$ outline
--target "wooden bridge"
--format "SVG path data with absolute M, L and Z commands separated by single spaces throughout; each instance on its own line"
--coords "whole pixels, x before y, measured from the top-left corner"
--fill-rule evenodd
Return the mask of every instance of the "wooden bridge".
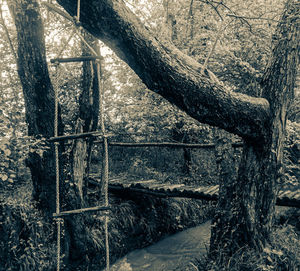
M 120 193 L 131 192 L 138 193 L 147 194 L 158 197 L 178 197 L 198 199 L 202 199 L 210 201 L 215 201 L 218 199 L 219 185 L 209 186 L 202 186 L 179 184 L 172 184 L 168 182 L 163 183 L 157 180 L 153 179 L 147 180 L 131 181 L 120 179 L 111 179 L 109 182 L 109 191 L 113 193 Z M 283 206 L 295 207 L 300 208 L 300 189 L 294 191 L 288 190 L 281 190 L 278 195 L 276 205 Z M 94 181 L 90 181 L 95 184 L 99 184 L 95 178 Z

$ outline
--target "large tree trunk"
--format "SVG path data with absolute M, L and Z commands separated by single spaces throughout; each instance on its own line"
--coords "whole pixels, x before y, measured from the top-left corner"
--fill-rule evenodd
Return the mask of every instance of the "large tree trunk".
M 220 244 L 220 240 L 226 240 L 228 243 L 232 238 L 232 227 L 228 227 L 226 223 L 229 218 L 237 220 L 236 214 L 238 209 L 237 202 L 236 204 L 237 198 L 235 198 L 237 185 L 236 182 L 236 170 L 234 166 L 236 163 L 234 154 L 234 150 L 232 146 L 232 141 L 229 136 L 219 129 L 214 129 L 215 149 L 215 155 L 219 180 L 219 194 L 218 207 L 212 221 L 212 225 L 210 249 L 211 253 L 210 254 L 211 258 L 215 261 L 216 265 L 221 267 L 221 262 L 225 262 L 224 255 L 228 254 L 231 247 L 229 246 L 224 246 L 224 242 Z
M 218 265 L 223 266 L 227 263 L 229 258 L 241 248 L 249 247 L 261 251 L 268 244 L 272 225 L 279 180 L 282 173 L 282 155 L 286 121 L 286 113 L 290 103 L 293 99 L 296 76 L 299 60 L 300 26 L 300 5 L 294 1 L 289 1 L 273 42 L 273 54 L 261 84 L 263 91 L 263 96 L 270 102 L 271 114 L 269 124 L 265 127 L 268 137 L 266 142 L 245 142 L 237 180 L 233 181 L 221 175 L 219 207 L 212 230 L 212 234 L 210 251 L 213 258 L 220 255 Z
M 26 114 L 26 121 L 28 125 L 28 135 L 38 138 L 48 138 L 54 135 L 54 91 L 49 76 L 45 53 L 44 30 L 42 20 L 39 11 L 38 1 L 18 0 L 10 2 L 9 8 L 16 26 L 18 43 L 17 60 L 18 73 L 22 84 L 25 102 Z M 54 150 L 53 145 L 45 142 L 46 148 L 41 152 L 41 145 L 37 150 L 30 152 L 26 162 L 31 171 L 34 190 L 33 195 L 40 205 L 42 209 L 51 213 L 55 212 L 55 173 Z M 63 129 L 61 121 L 59 116 L 59 134 Z
M 288 1 L 285 14 L 278 27 L 272 59 L 262 83 L 263 93 L 263 98 L 256 98 L 232 92 L 225 87 L 208 71 L 206 76 L 199 73 L 201 65 L 181 52 L 172 45 L 158 41 L 143 25 L 125 5 L 122 1 L 98 0 L 81 1 L 81 21 L 83 26 L 113 49 L 120 58 L 127 62 L 149 88 L 158 93 L 199 121 L 222 128 L 243 138 L 245 143 L 237 180 L 231 185 L 221 191 L 221 199 L 231 189 L 230 196 L 232 203 L 225 202 L 220 204 L 225 209 L 220 220 L 216 225 L 215 231 L 225 230 L 225 234 L 213 233 L 212 251 L 217 244 L 224 252 L 226 258 L 245 245 L 261 250 L 268 241 L 272 220 L 277 189 L 276 184 L 281 172 L 282 144 L 284 136 L 286 113 L 289 101 L 292 97 L 296 70 L 299 60 L 299 1 L 295 0 Z M 69 0 L 57 0 L 73 16 L 76 11 L 76 2 Z M 231 248 L 225 249 L 228 244 Z

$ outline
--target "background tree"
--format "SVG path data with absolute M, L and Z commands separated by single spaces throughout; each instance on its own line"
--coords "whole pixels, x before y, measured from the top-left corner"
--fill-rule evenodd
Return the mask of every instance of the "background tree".
M 28 135 L 39 138 L 41 137 L 48 138 L 53 136 L 54 130 L 53 122 L 54 116 L 54 94 L 53 87 L 50 80 L 45 52 L 44 31 L 42 20 L 40 16 L 38 4 L 34 1 L 30 3 L 27 1 L 16 1 L 8 3 L 17 31 L 17 39 L 18 43 L 17 56 L 18 73 L 23 89 L 26 111 L 26 122 L 28 126 Z M 53 213 L 55 201 L 55 186 L 53 182 L 55 178 L 55 167 L 53 153 L 53 148 L 50 144 L 41 155 L 35 151 L 29 153 L 26 163 L 30 169 L 34 188 L 34 198 L 38 200 L 42 208 Z M 61 120 L 59 118 L 59 133 L 61 134 L 63 128 Z

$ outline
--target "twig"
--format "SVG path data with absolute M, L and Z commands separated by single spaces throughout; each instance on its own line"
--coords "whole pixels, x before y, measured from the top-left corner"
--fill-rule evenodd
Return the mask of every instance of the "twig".
M 207 66 L 209 59 L 211 56 L 216 47 L 217 43 L 219 40 L 222 34 L 227 27 L 232 21 L 231 21 L 223 27 L 220 27 L 217 33 L 217 35 L 214 43 L 206 59 L 205 60 L 205 61 L 201 69 L 201 74 L 204 74 L 204 72 Z
M 218 10 L 218 6 L 222 3 L 218 2 L 211 1 L 205 0 L 197 0 L 203 3 L 207 4 L 213 8 L 222 21 L 223 21 L 223 17 L 221 15 Z M 213 5 L 213 3 L 217 3 L 218 5 L 217 7 Z
M 6 34 L 7 40 L 8 38 L 9 45 L 16 62 L 17 62 L 17 55 L 13 45 L 12 41 L 10 37 L 9 32 L 3 17 L 2 8 L 2 4 L 0 4 L 0 21 L 3 28 Z
M 229 7 L 221 1 L 216 1 L 210 0 L 212 1 L 204 0 L 197 0 L 199 1 L 207 4 L 213 7 L 215 11 L 216 11 L 219 17 L 223 20 L 222 16 L 219 13 L 217 9 L 220 5 L 224 7 L 224 8 L 228 10 L 233 14 L 235 15 L 235 12 Z M 240 16 L 239 18 L 237 14 L 237 18 L 243 23 L 247 24 L 251 33 L 253 33 L 251 24 L 244 18 Z M 212 4 L 217 4 L 218 6 L 216 7 Z
M 241 16 L 233 14 L 228 14 L 225 16 L 238 18 L 240 19 L 255 20 L 263 20 L 272 21 L 277 23 L 280 21 L 276 20 L 275 20 L 271 18 L 257 17 L 253 17 Z

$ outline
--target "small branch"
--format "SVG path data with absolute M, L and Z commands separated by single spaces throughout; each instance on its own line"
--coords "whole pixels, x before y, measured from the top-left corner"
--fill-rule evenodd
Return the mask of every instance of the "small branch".
M 265 20 L 274 22 L 278 23 L 280 21 L 276 20 L 275 20 L 271 18 L 257 17 L 253 17 L 241 16 L 233 14 L 228 14 L 225 16 L 237 18 L 239 19 L 256 20 Z
M 204 0 L 197 0 L 203 3 L 207 4 L 212 7 L 212 8 L 220 18 L 223 22 L 223 17 L 221 15 L 218 10 L 218 7 L 221 3 L 217 2 L 210 1 Z M 214 6 L 213 3 L 215 3 L 218 5 L 216 6 Z
M 103 134 L 103 132 L 99 131 L 91 131 L 93 132 L 88 132 L 75 134 L 67 135 L 62 136 L 52 137 L 47 140 L 50 142 L 56 142 L 68 140 L 83 138 L 93 137 L 102 136 L 102 137 L 111 136 L 107 134 L 108 135 Z
M 75 32 L 81 40 L 89 49 L 95 56 L 98 56 L 97 52 L 92 48 L 84 38 L 80 32 L 81 28 L 80 23 L 77 19 L 75 19 L 71 16 L 65 12 L 61 10 L 54 5 L 46 2 L 41 3 L 49 9 L 49 10 L 54 12 L 60 15 L 73 23 L 75 27 Z
M 0 22 L 5 32 L 7 39 L 9 43 L 9 45 L 15 60 L 17 63 L 17 55 L 13 45 L 12 41 L 10 37 L 9 32 L 3 17 L 2 8 L 2 4 L 0 4 Z
M 101 58 L 100 56 L 83 56 L 81 57 L 65 58 L 55 58 L 50 60 L 51 63 L 55 63 L 57 62 L 61 63 L 76 62 L 90 61 L 94 61 L 98 59 L 102 59 Z
M 217 33 L 217 35 L 214 43 L 201 69 L 201 73 L 204 74 L 204 72 L 207 67 L 207 66 L 209 59 L 214 51 L 216 47 L 218 41 L 220 40 L 221 36 L 227 27 L 232 21 L 230 22 L 223 27 L 220 27 Z
M 252 27 L 250 23 L 244 18 L 235 14 L 235 12 L 229 7 L 222 2 L 224 1 L 215 1 L 201 0 L 197 0 L 199 1 L 207 4 L 213 7 L 214 9 L 217 13 L 219 17 L 223 20 L 222 16 L 219 13 L 217 9 L 220 6 L 222 6 L 229 11 L 239 19 L 242 23 L 246 23 L 248 25 L 249 29 L 249 30 L 252 34 Z M 216 7 L 212 4 L 217 4 L 217 7 Z
M 109 211 L 111 208 L 107 206 L 95 206 L 97 207 L 93 207 L 78 209 L 72 210 L 60 212 L 61 213 L 53 213 L 53 217 L 55 218 L 62 217 L 66 216 L 71 215 L 81 214 L 87 212 L 104 211 Z

